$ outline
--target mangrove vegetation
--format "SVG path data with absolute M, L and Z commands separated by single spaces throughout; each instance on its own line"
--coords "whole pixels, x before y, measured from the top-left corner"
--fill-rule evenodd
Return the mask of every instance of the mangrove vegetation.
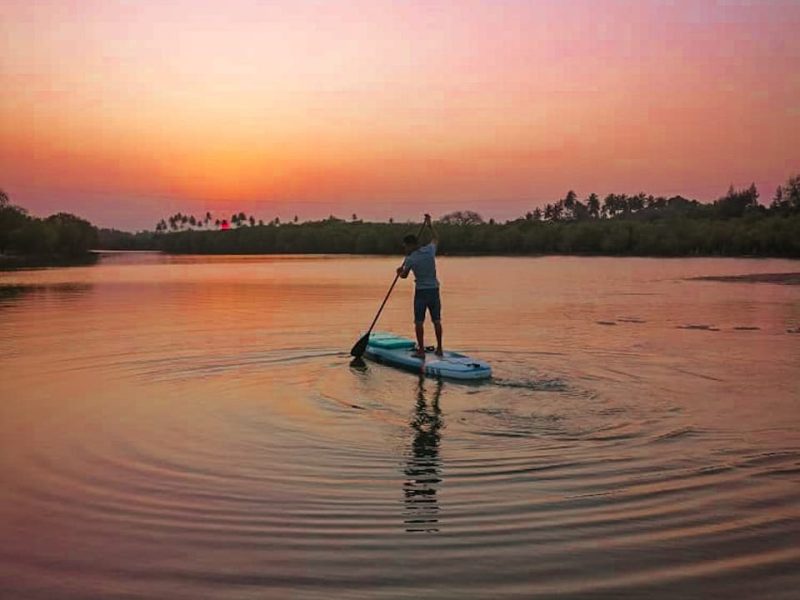
M 94 257 L 89 251 L 97 246 L 97 229 L 88 221 L 68 213 L 57 213 L 45 218 L 32 217 L 24 208 L 12 204 L 7 194 L 0 189 L 0 268 L 7 268 L 81 263 L 90 262 Z
M 521 217 L 501 223 L 464 209 L 441 216 L 436 223 L 441 237 L 440 253 L 455 255 L 521 255 L 566 254 L 664 256 L 763 256 L 800 258 L 800 174 L 779 187 L 768 201 L 763 201 L 755 185 L 742 189 L 730 188 L 727 193 L 709 204 L 679 196 L 665 197 L 643 194 L 610 194 L 602 198 L 593 193 L 581 198 L 573 190 L 557 201 L 532 209 Z M 43 219 L 31 216 L 0 191 L 0 257 L 6 263 L 24 257 L 55 261 L 85 257 L 90 249 L 119 250 L 159 250 L 170 253 L 217 254 L 313 254 L 399 254 L 403 235 L 416 230 L 416 222 L 365 222 L 353 214 L 348 220 L 331 216 L 322 220 L 301 222 L 297 216 L 283 223 L 278 217 L 265 221 L 242 212 L 224 216 L 175 214 L 158 222 L 153 230 L 133 233 L 111 229 L 97 229 L 84 219 L 63 212 Z
M 446 254 L 498 254 L 503 255 L 582 254 L 659 256 L 745 256 L 800 257 L 800 175 L 778 188 L 769 205 L 759 202 L 759 192 L 754 185 L 744 189 L 732 189 L 713 203 L 702 203 L 679 196 L 667 198 L 643 194 L 610 194 L 602 199 L 593 193 L 581 200 L 572 190 L 562 199 L 531 211 L 517 219 L 499 223 L 471 211 L 459 211 L 442 216 L 437 223 L 441 238 L 440 251 Z M 277 218 L 265 224 L 241 213 L 218 223 L 206 218 L 196 227 L 183 214 L 161 221 L 156 241 L 158 247 L 169 253 L 230 254 L 286 253 L 315 253 L 398 254 L 402 236 L 416 228 L 415 223 L 365 222 L 353 215 L 349 221 L 332 216 L 321 221 L 281 223 Z

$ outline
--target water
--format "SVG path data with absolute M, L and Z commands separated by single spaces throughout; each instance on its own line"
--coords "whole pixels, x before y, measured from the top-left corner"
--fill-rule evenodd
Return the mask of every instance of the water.
M 0 592 L 3 599 L 120 598 L 186 599 L 315 598 L 529 598 L 533 597 L 796 598 L 800 579 L 800 335 L 786 332 L 800 325 L 800 286 L 685 280 L 689 277 L 800 270 L 792 261 L 569 258 L 441 258 L 446 345 L 491 361 L 497 378 L 483 386 L 436 382 L 381 366 L 351 369 L 346 353 L 370 320 L 392 278 L 396 259 L 344 257 L 167 257 L 146 254 L 105 257 L 98 266 L 0 274 Z M 411 284 L 402 282 L 380 322 L 381 329 L 410 334 Z

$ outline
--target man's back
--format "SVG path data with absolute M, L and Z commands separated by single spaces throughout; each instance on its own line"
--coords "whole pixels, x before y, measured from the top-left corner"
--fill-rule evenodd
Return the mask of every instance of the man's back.
M 435 243 L 430 243 L 417 249 L 405 258 L 404 266 L 408 268 L 414 273 L 416 289 L 435 289 L 439 288 L 439 282 L 437 278 L 435 259 L 436 251 L 436 247 Z

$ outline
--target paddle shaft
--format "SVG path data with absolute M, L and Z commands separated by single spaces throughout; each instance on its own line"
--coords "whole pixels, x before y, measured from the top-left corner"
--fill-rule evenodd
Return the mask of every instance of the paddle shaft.
M 381 313 L 391 294 L 401 274 L 397 273 L 377 313 L 374 319 L 367 332 L 367 335 L 369 335 L 377 322 Z

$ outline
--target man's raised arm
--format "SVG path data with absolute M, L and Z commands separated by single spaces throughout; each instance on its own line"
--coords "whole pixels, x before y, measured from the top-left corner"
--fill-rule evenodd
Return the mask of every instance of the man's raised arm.
M 430 230 L 431 234 L 431 239 L 433 244 L 438 247 L 439 243 L 439 236 L 437 231 L 433 225 L 430 214 L 425 214 L 425 219 L 424 223 L 427 225 Z

